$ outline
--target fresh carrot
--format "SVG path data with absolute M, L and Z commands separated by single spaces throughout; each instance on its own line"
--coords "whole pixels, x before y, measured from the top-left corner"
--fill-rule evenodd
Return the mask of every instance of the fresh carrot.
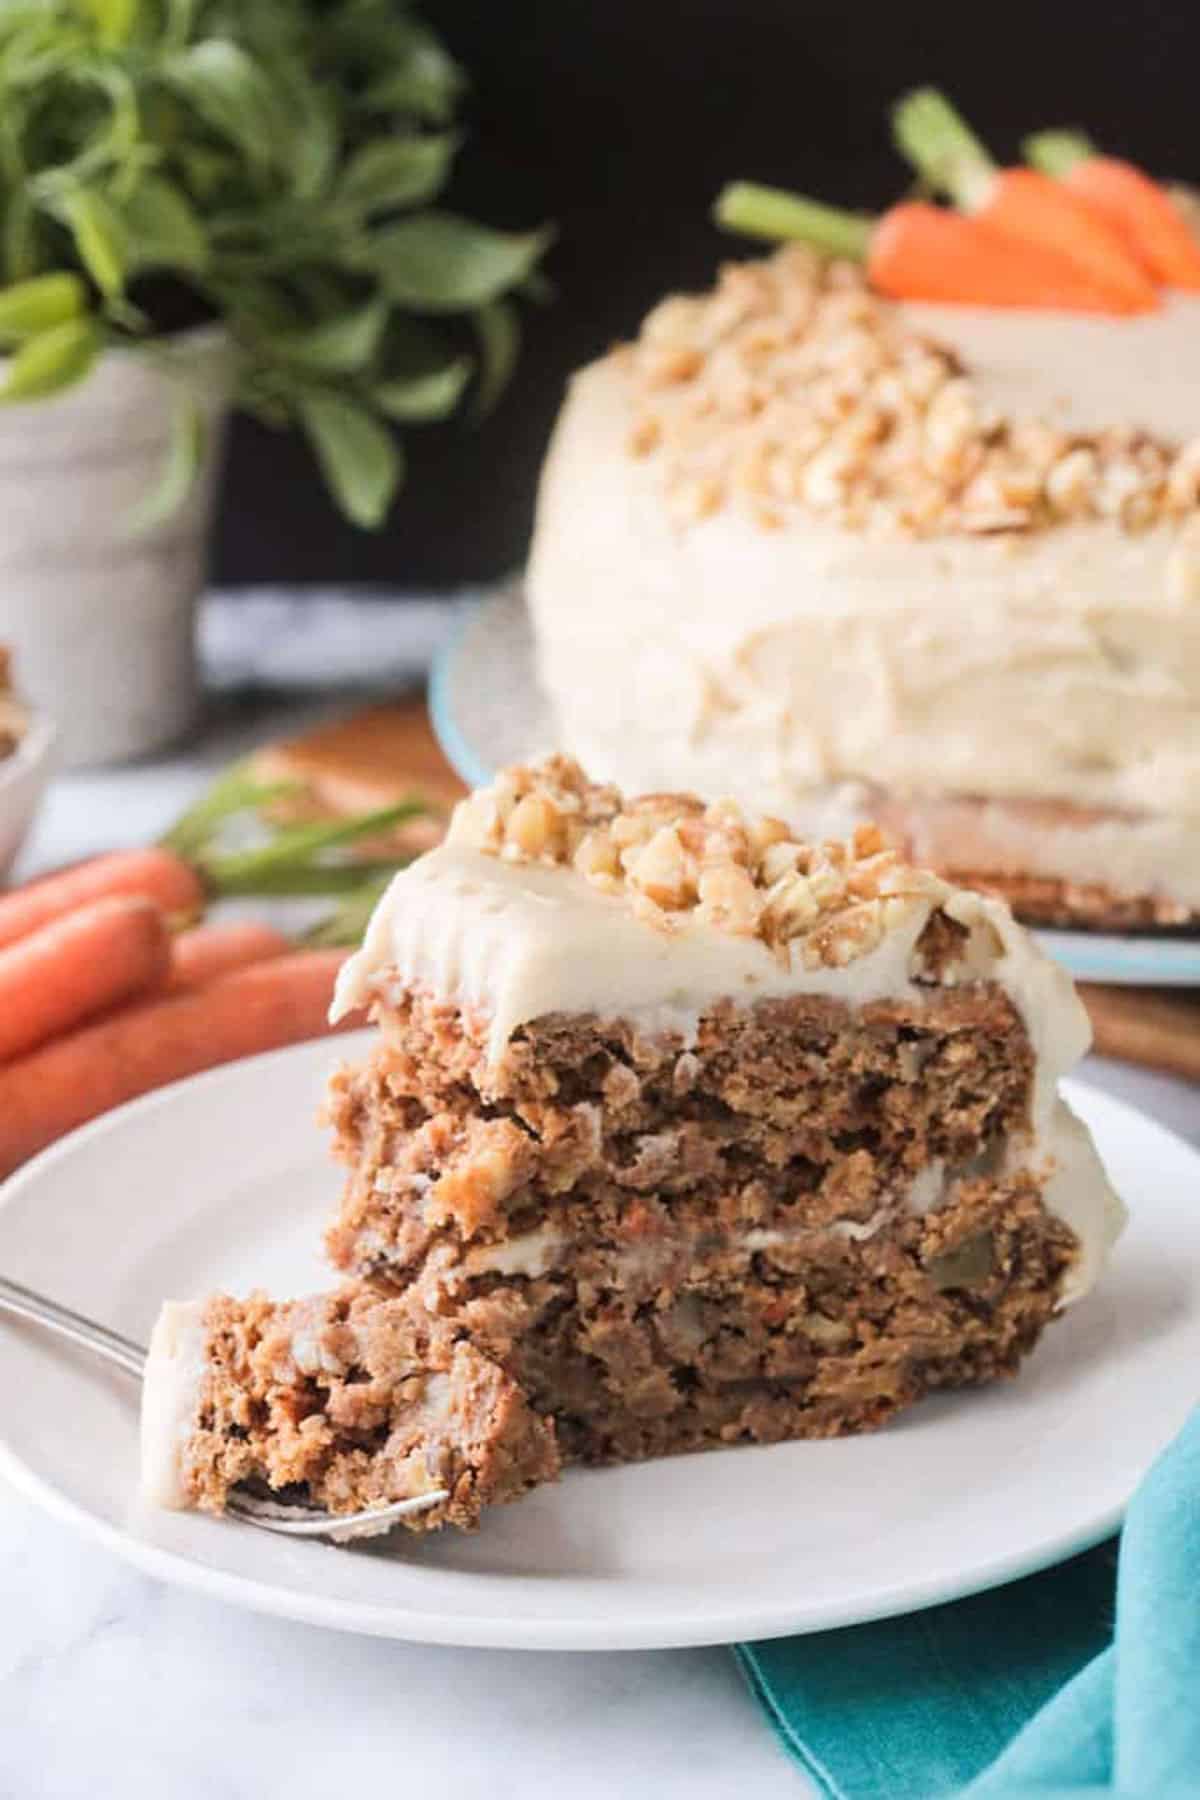
M 170 918 L 192 919 L 202 911 L 205 900 L 203 885 L 193 868 L 177 854 L 160 848 L 111 852 L 100 855 L 0 895 L 0 949 L 91 902 L 114 896 L 136 896 L 152 901 Z
M 1080 203 L 1118 235 L 1152 278 L 1169 287 L 1200 292 L 1200 242 L 1167 190 L 1130 162 L 1101 154 L 1083 134 L 1049 130 L 1029 137 L 1023 147 L 1027 160 L 1044 175 L 1061 180 Z
M 0 951 L 0 1063 L 23 1054 L 95 1014 L 162 983 L 170 962 L 169 934 L 161 912 L 151 901 L 131 896 L 116 896 L 96 901 L 46 925 Z M 5 1075 L 0 1069 L 0 1110 L 4 1104 Z
M 336 975 L 346 952 L 314 949 L 244 968 L 197 988 L 131 1006 L 57 1039 L 0 1069 L 0 1178 L 66 1132 L 139 1095 L 210 1067 L 361 1023 L 353 1016 L 331 1029 L 327 1017 Z
M 723 226 L 763 238 L 802 240 L 827 253 L 864 262 L 873 287 L 892 298 L 988 306 L 1111 312 L 1109 295 L 1067 260 L 1021 245 L 973 219 L 925 202 L 906 202 L 893 207 L 877 221 L 776 190 L 738 182 L 726 188 L 717 200 L 716 219 Z
M 295 946 L 283 933 L 268 925 L 255 921 L 236 921 L 195 927 L 179 934 L 171 945 L 171 964 L 168 985 L 172 991 L 194 987 L 245 966 L 285 954 Z
M 1155 285 L 1109 224 L 1098 218 L 1063 185 L 1035 168 L 1000 169 L 944 96 L 934 89 L 921 89 L 905 97 L 894 110 L 894 127 L 897 144 L 923 178 L 981 223 L 1025 245 L 1069 261 L 1101 291 L 1109 295 L 1113 312 L 1134 313 L 1154 310 L 1159 303 Z

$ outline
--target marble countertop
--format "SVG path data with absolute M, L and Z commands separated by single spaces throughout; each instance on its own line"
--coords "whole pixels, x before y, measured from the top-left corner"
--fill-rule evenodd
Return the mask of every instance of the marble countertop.
M 355 1638 L 241 1612 L 150 1580 L 35 1510 L 0 1482 L 0 1800 L 75 1800 L 113 1793 L 125 1800 L 241 1800 L 286 1792 L 289 1800 L 315 1800 L 383 1778 L 405 1793 L 451 1792 L 466 1799 L 619 1796 L 707 1800 L 743 1791 L 763 1800 L 803 1795 L 808 1784 L 778 1748 L 725 1650 L 575 1656 L 450 1650 Z M 209 771 L 273 732 L 299 729 L 314 712 L 297 704 L 269 711 L 228 700 L 189 755 L 122 772 L 72 775 L 56 783 L 24 861 L 27 871 L 113 844 L 146 841 L 190 799 Z M 1084 1074 L 1200 1142 L 1196 1090 L 1165 1078 L 1093 1060 Z

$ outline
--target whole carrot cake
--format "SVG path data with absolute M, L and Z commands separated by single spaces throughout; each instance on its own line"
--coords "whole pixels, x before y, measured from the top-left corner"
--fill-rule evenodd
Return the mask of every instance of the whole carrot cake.
M 333 1293 L 282 1303 L 257 1293 L 243 1300 L 220 1294 L 200 1302 L 166 1303 L 154 1331 L 147 1363 L 142 1405 L 142 1490 L 150 1503 L 222 1513 L 234 1487 L 295 1500 L 334 1514 L 354 1513 L 446 1489 L 447 1499 L 400 1522 L 420 1533 L 449 1524 L 473 1529 L 484 1507 L 514 1499 L 558 1472 L 553 1426 L 534 1414 L 512 1380 L 466 1341 L 432 1348 L 417 1339 L 406 1307 L 361 1284 L 350 1283 Z
M 817 834 L 878 817 L 907 842 L 909 854 L 952 879 L 1005 892 L 1027 918 L 1109 927 L 1187 924 L 1200 912 L 1200 297 L 1165 293 L 1159 308 L 1133 317 L 897 302 L 876 293 L 859 266 L 792 245 L 762 260 L 727 265 L 711 292 L 665 299 L 635 338 L 574 377 L 544 466 L 527 580 L 539 672 L 561 743 L 599 773 L 634 787 L 696 787 L 771 807 Z
M 929 1391 L 1010 1375 L 1059 1308 L 1094 1283 L 1123 1217 L 1086 1133 L 1057 1096 L 1057 1080 L 1087 1048 L 1087 1021 L 1069 980 L 1014 923 L 1007 906 L 911 867 L 865 827 L 847 841 L 808 844 L 778 819 L 672 792 L 627 799 L 563 756 L 508 772 L 458 806 L 446 842 L 396 877 L 340 980 L 337 1008 L 371 1004 L 380 1029 L 373 1051 L 334 1080 L 330 1109 L 349 1180 L 327 1244 L 338 1269 L 405 1308 L 424 1357 L 444 1361 L 465 1344 L 501 1367 L 555 1427 L 566 1457 L 604 1463 L 730 1443 L 840 1434 L 874 1426 Z

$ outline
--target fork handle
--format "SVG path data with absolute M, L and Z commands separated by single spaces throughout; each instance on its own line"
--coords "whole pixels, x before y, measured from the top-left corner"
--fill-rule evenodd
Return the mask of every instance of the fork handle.
M 138 1344 L 19 1284 L 0 1276 L 0 1310 L 33 1321 L 94 1352 L 104 1359 L 139 1379 L 144 1376 L 146 1353 Z

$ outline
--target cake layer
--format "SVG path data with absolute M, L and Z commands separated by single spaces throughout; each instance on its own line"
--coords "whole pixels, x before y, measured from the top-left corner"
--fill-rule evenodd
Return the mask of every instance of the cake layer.
M 222 1512 L 234 1487 L 247 1485 L 335 1513 L 353 1513 L 448 1488 L 449 1499 L 400 1522 L 419 1533 L 448 1523 L 472 1529 L 485 1505 L 511 1500 L 557 1472 L 553 1430 L 532 1413 L 511 1379 L 470 1344 L 446 1340 L 418 1351 L 406 1308 L 354 1283 L 333 1293 L 280 1304 L 260 1294 L 241 1301 L 219 1294 L 204 1302 L 166 1304 L 152 1336 L 144 1387 L 142 1417 L 142 1485 L 145 1498 L 157 1505 Z
M 650 795 L 625 804 L 618 790 L 592 785 L 571 760 L 556 757 L 540 768 L 511 770 L 456 808 L 446 843 L 397 875 L 375 910 L 360 950 L 341 970 L 333 1016 L 416 990 L 487 1020 L 488 1057 L 495 1063 L 519 1027 L 550 1013 L 597 1015 L 630 1023 L 644 1034 L 674 1031 L 690 1042 L 702 1012 L 716 1003 L 821 996 L 855 1007 L 881 1000 L 922 1002 L 933 988 L 988 981 L 1006 996 L 1027 1030 L 1037 1076 L 1030 1104 L 1033 1130 L 1048 1113 L 1056 1081 L 1086 1050 L 1090 1027 L 1067 974 L 1039 951 L 1002 902 L 946 883 L 904 863 L 872 831 L 846 843 L 805 845 L 780 821 L 721 802 L 707 808 L 690 795 Z
M 591 1245 L 616 1265 L 657 1243 L 668 1256 L 756 1251 L 778 1238 L 826 1230 L 856 1242 L 875 1234 L 892 1214 L 914 1215 L 946 1206 L 959 1182 L 981 1171 L 1027 1174 L 1078 1243 L 1062 1300 L 1087 1292 L 1102 1267 L 1123 1215 L 1085 1138 L 1060 1100 L 1036 1133 L 1029 1126 L 1034 1064 L 1024 1029 L 1002 994 L 986 990 L 932 995 L 922 1004 L 878 1003 L 855 1013 L 830 1001 L 781 1000 L 738 1011 L 726 1004 L 705 1015 L 687 1048 L 678 1036 L 641 1037 L 628 1024 L 556 1015 L 521 1030 L 499 1067 L 487 1059 L 486 1031 L 450 1008 L 412 997 L 382 1016 L 384 1042 L 364 1064 L 334 1077 L 329 1108 L 340 1156 L 352 1172 L 327 1244 L 336 1266 L 401 1287 L 419 1278 L 431 1258 L 440 1276 L 545 1275 Z
M 1054 1313 L 1058 1286 L 1074 1251 L 1069 1232 L 1045 1213 L 1033 1186 L 982 1181 L 959 1188 L 954 1204 L 932 1221 L 898 1218 L 861 1242 L 830 1231 L 769 1244 L 748 1254 L 744 1248 L 716 1249 L 703 1257 L 677 1257 L 678 1279 L 670 1279 L 669 1265 L 611 1264 L 586 1252 L 575 1258 L 573 1274 L 474 1284 L 427 1313 L 432 1341 L 463 1332 L 507 1365 L 538 1408 L 554 1414 L 565 1457 L 607 1463 L 744 1442 L 841 1435 L 876 1427 L 930 1391 L 1012 1375 Z M 952 1247 L 941 1252 L 937 1232 L 945 1229 Z
M 1185 371 L 1200 358 L 1200 300 L 1173 296 L 1160 314 L 1129 321 L 984 315 L 965 308 L 893 308 L 860 290 L 814 287 L 809 264 L 791 254 L 730 270 L 712 295 L 664 303 L 630 352 L 607 356 L 574 379 L 544 469 L 527 583 L 541 678 L 564 744 L 599 772 L 625 784 L 722 791 L 801 819 L 815 790 L 867 782 L 895 794 L 1043 800 L 1178 821 L 1184 847 L 1147 837 L 1148 891 L 1200 906 L 1200 613 L 1200 415 Z

